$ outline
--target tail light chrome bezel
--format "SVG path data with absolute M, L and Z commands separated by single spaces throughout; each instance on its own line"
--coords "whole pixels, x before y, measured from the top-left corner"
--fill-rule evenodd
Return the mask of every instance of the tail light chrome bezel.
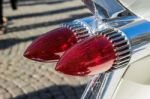
M 64 24 L 63 23 L 61 27 L 64 27 L 70 29 L 74 34 L 76 36 L 77 42 L 81 41 L 81 40 L 86 38 L 89 37 L 91 33 L 89 28 L 87 28 L 89 27 L 84 24 L 80 22 L 82 21 L 75 21 L 68 23 Z
M 113 67 L 112 69 L 121 68 L 122 68 L 128 64 L 130 60 L 131 56 L 131 46 L 129 41 L 125 34 L 119 30 L 115 28 L 110 28 L 103 31 L 97 32 L 96 34 L 105 36 L 107 39 L 111 41 L 113 45 L 112 45 L 114 48 L 114 50 L 116 54 L 116 58 L 114 62 Z

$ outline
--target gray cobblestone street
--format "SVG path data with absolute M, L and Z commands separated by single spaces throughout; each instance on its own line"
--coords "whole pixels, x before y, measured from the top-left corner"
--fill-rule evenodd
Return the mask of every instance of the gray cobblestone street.
M 8 17 L 9 21 L 5 34 L 0 35 L 0 99 L 79 99 L 85 87 L 88 78 L 83 78 L 67 76 L 54 71 L 55 63 L 44 63 L 34 62 L 23 57 L 23 53 L 27 47 L 35 38 L 44 33 L 50 30 L 55 28 L 59 25 L 64 22 L 68 22 L 74 19 L 83 17 L 91 15 L 84 5 L 82 4 L 80 0 L 19 0 L 19 8 L 16 12 L 12 10 L 8 1 L 4 0 L 4 15 Z

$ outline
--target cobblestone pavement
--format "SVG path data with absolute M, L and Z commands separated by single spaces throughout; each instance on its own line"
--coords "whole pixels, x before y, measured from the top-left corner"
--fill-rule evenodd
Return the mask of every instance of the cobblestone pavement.
M 9 24 L 6 33 L 0 36 L 0 99 L 79 99 L 84 89 L 86 82 L 87 82 L 87 78 L 72 77 L 64 75 L 54 71 L 54 67 L 56 63 L 40 63 L 31 61 L 23 57 L 23 53 L 25 49 L 35 38 L 44 33 L 56 27 L 61 23 L 70 21 L 76 18 L 80 18 L 82 17 L 89 16 L 90 14 L 86 7 L 82 4 L 80 0 L 19 0 L 19 8 L 17 11 L 13 11 L 10 7 L 9 2 L 5 0 L 4 4 L 5 12 L 4 10 L 5 15 L 10 19 Z

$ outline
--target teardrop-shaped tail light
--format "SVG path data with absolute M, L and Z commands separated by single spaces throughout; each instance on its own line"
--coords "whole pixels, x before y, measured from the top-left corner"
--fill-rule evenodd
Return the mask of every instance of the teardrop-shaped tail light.
M 110 31 L 105 32 L 105 34 L 100 35 L 89 38 L 77 44 L 68 50 L 62 57 L 58 63 L 56 67 L 56 70 L 65 74 L 71 75 L 80 76 L 92 75 L 100 73 L 107 71 L 116 66 L 121 65 L 122 62 L 128 62 L 128 60 L 126 61 L 127 58 L 130 53 L 128 46 L 125 45 L 127 45 L 127 41 L 125 41 L 125 39 L 123 35 L 120 34 L 122 33 L 114 32 L 112 29 L 110 33 Z M 120 60 L 119 58 L 120 56 Z M 121 54 L 118 54 L 119 53 Z
M 89 36 L 88 31 L 87 32 L 86 28 L 82 27 L 82 25 L 73 23 L 71 24 L 67 24 L 60 28 L 58 28 L 54 30 L 50 31 L 47 33 L 41 36 L 34 41 L 27 49 L 24 54 L 24 56 L 32 60 L 38 61 L 41 62 L 46 62 L 58 60 L 61 57 L 62 53 L 63 52 L 69 48 L 76 43 L 77 43 L 78 40 L 82 38 L 79 37 L 83 37 L 84 38 Z

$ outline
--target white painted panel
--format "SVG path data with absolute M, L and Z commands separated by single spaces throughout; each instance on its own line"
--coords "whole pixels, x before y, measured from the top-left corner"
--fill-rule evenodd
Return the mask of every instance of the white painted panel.
M 138 15 L 139 16 L 148 20 L 150 20 L 150 0 L 119 0 L 121 3 L 131 11 Z

